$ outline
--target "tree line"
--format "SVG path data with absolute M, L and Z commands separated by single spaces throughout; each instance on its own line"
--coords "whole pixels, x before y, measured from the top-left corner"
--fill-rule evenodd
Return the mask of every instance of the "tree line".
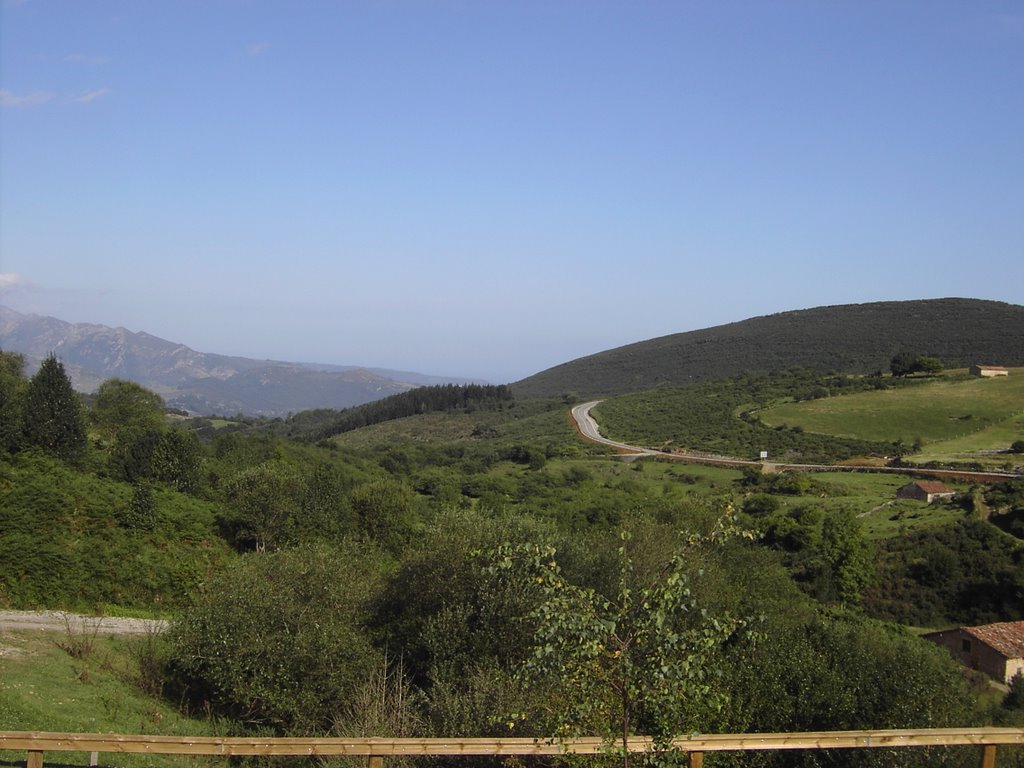
M 513 400 L 512 390 L 506 385 L 460 385 L 448 384 L 422 387 L 338 412 L 321 413 L 318 419 L 327 423 L 313 428 L 307 427 L 298 434 L 292 432 L 291 436 L 315 440 L 326 439 L 342 433 L 400 418 L 428 413 L 501 409 Z

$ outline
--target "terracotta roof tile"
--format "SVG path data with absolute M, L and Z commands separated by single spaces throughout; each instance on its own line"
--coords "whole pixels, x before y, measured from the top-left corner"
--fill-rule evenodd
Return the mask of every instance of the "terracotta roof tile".
M 916 481 L 914 484 L 927 493 L 950 493 L 954 492 L 953 490 L 940 481 Z
M 972 635 L 1001 653 L 1008 658 L 1024 658 L 1024 621 L 1014 621 L 996 623 L 973 627 L 966 627 L 962 628 L 965 633 Z

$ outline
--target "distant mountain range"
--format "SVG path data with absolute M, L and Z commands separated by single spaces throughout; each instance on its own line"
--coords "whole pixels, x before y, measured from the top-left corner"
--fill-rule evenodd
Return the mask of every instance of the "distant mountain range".
M 511 385 L 517 397 L 555 397 L 571 392 L 583 397 L 604 396 L 748 373 L 761 373 L 792 368 L 855 373 L 887 371 L 892 356 L 904 350 L 938 357 L 948 367 L 965 367 L 974 363 L 1024 366 L 1024 306 L 978 299 L 946 298 L 831 306 L 785 312 L 639 342 L 568 362 L 541 372 Z M 135 381 L 161 394 L 169 405 L 200 414 L 279 416 L 310 409 L 340 409 L 367 403 L 423 385 L 474 383 L 464 379 L 426 376 L 416 373 L 323 364 L 270 361 L 205 353 L 141 332 L 93 324 L 72 324 L 50 317 L 21 314 L 0 305 L 0 349 L 25 353 L 31 372 L 51 351 L 61 359 L 78 391 L 93 392 L 103 380 L 114 377 Z
M 22 314 L 0 305 L 0 349 L 25 354 L 30 374 L 50 352 L 62 361 L 77 391 L 93 392 L 104 380 L 115 377 L 134 381 L 162 395 L 168 405 L 199 414 L 279 416 L 311 408 L 348 408 L 425 385 L 449 383 L 471 383 L 465 379 L 428 376 L 416 373 L 323 364 L 281 362 L 203 353 L 149 334 L 95 324 L 70 323 L 51 317 Z
M 888 370 L 891 357 L 901 350 L 936 356 L 948 367 L 966 367 L 973 363 L 1024 366 L 1024 306 L 978 299 L 945 298 L 939 299 L 829 306 L 769 315 L 720 326 L 643 341 L 568 362 L 538 373 L 511 386 L 518 397 L 556 396 L 573 391 L 582 397 L 603 396 L 749 373 L 763 373 L 797 367 L 828 372 L 868 373 Z

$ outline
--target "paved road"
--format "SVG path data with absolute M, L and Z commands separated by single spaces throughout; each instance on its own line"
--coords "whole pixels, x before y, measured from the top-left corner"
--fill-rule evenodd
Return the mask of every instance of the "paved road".
M 632 446 L 614 441 L 604 437 L 600 433 L 597 423 L 590 414 L 590 410 L 602 401 L 591 401 L 574 407 L 571 412 L 579 430 L 584 437 L 590 441 L 613 447 L 632 455 L 654 455 L 658 452 L 649 449 Z
M 87 633 L 129 635 L 136 635 L 162 631 L 167 628 L 168 622 L 160 620 L 114 617 L 91 617 L 56 611 L 12 611 L 2 610 L 0 614 L 0 630 L 31 630 L 69 632 L 76 634 Z
M 676 450 L 669 453 L 649 448 L 631 445 L 611 440 L 601 435 L 596 421 L 589 411 L 602 401 L 597 400 L 574 406 L 571 412 L 579 431 L 584 438 L 593 442 L 613 447 L 630 456 L 652 456 L 729 466 L 745 466 L 760 465 L 760 462 L 737 459 L 732 457 L 718 456 L 689 451 Z
M 921 475 L 981 482 L 997 482 L 1018 477 L 1020 474 L 1000 472 L 971 472 L 922 468 L 909 466 L 899 467 L 875 467 L 836 465 L 767 463 L 759 461 L 744 460 L 733 457 L 719 456 L 692 451 L 676 450 L 665 452 L 627 444 L 611 440 L 601 435 L 597 423 L 591 415 L 591 409 L 602 401 L 598 400 L 577 405 L 571 409 L 572 416 L 581 435 L 587 440 L 616 448 L 628 456 L 655 456 L 687 462 L 729 467 L 770 466 L 776 470 L 873 472 Z

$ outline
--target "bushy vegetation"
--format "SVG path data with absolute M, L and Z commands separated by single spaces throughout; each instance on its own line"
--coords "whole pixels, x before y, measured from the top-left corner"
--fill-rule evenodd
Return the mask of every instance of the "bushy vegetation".
M 876 565 L 877 577 L 866 598 L 866 607 L 872 614 L 894 621 L 919 626 L 973 625 L 1023 617 L 1024 611 L 1024 544 L 977 518 L 969 518 L 953 524 L 879 542 Z
M 72 455 L 55 455 L 17 429 L 0 452 L 0 606 L 147 610 L 171 615 L 172 631 L 140 650 L 134 683 L 229 733 L 477 736 L 525 735 L 654 733 L 963 725 L 994 716 L 979 713 L 957 667 L 943 651 L 880 619 L 922 623 L 1021 617 L 1020 543 L 991 524 L 974 518 L 876 541 L 865 535 L 852 509 L 828 504 L 844 481 L 642 461 L 627 465 L 575 441 L 564 404 L 510 401 L 496 395 L 488 407 L 465 399 L 453 405 L 460 438 L 436 440 L 436 413 L 416 416 L 424 432 L 383 424 L 314 441 L 288 439 L 256 423 L 199 436 L 166 415 L 156 394 L 114 379 L 80 412 L 87 439 Z M 615 400 L 599 415 L 620 429 L 655 430 L 677 410 L 699 413 L 670 423 L 672 446 L 685 434 L 748 450 L 773 429 L 735 418 L 752 404 L 874 385 L 862 379 L 791 372 Z M 21 413 L 28 382 L 9 358 L 0 369 L 0 411 Z M 1009 521 L 1021 508 L 1019 483 L 973 494 L 982 506 Z M 809 457 L 819 448 L 788 430 L 787 442 L 769 450 Z M 0 702 L 26 729 L 48 727 L 0 695 Z M 861 764 L 864 758 L 850 753 L 828 756 L 829 765 Z M 843 455 L 866 447 L 845 442 L 820 454 Z M 725 437 L 702 431 L 701 420 L 720 425 Z M 930 761 L 921 753 L 906 756 L 909 765 Z
M 808 371 L 790 371 L 766 376 L 744 376 L 678 388 L 652 390 L 602 401 L 593 411 L 606 436 L 629 443 L 691 450 L 744 458 L 757 458 L 761 451 L 767 451 L 771 460 L 807 463 L 829 463 L 868 454 L 893 455 L 899 451 L 895 443 L 844 438 L 807 432 L 799 427 L 769 427 L 761 423 L 754 412 L 781 399 L 813 400 L 835 394 L 892 386 L 890 381 L 875 377 L 825 376 Z
M 217 506 L 158 485 L 150 488 L 147 510 L 139 510 L 137 491 L 129 484 L 76 470 L 53 458 L 26 451 L 0 462 L 0 491 L 2 498 L 0 534 L 0 605 L 34 608 L 73 608 L 94 611 L 108 605 L 169 610 L 192 603 L 203 580 L 224 566 L 231 554 L 216 530 Z
M 370 597 L 379 592 L 380 560 L 370 547 L 349 544 L 335 547 L 301 547 L 245 557 L 211 581 L 197 605 L 178 619 L 168 640 L 172 650 L 168 668 L 174 693 L 195 706 L 202 704 L 247 725 L 269 726 L 279 732 L 312 733 L 326 731 L 332 719 L 354 708 L 365 670 L 374 668 L 382 662 L 365 629 Z
M 625 539 L 617 532 L 569 538 L 551 528 L 492 521 L 468 513 L 440 516 L 403 558 L 398 570 L 375 569 L 373 551 L 304 548 L 247 555 L 240 568 L 211 584 L 207 597 L 178 621 L 172 634 L 171 669 L 187 685 L 192 708 L 208 708 L 281 733 L 358 732 L 354 709 L 377 684 L 377 671 L 400 654 L 404 709 L 371 732 L 384 735 L 608 733 L 611 741 L 623 724 L 621 675 L 634 675 L 626 724 L 645 732 L 827 728 L 961 725 L 974 717 L 968 690 L 948 655 L 914 637 L 851 613 L 823 611 L 793 588 L 777 560 L 745 540 L 715 537 L 715 508 L 699 503 L 688 511 L 699 537 L 643 518 L 630 523 Z M 671 696 L 680 689 L 700 696 Z

